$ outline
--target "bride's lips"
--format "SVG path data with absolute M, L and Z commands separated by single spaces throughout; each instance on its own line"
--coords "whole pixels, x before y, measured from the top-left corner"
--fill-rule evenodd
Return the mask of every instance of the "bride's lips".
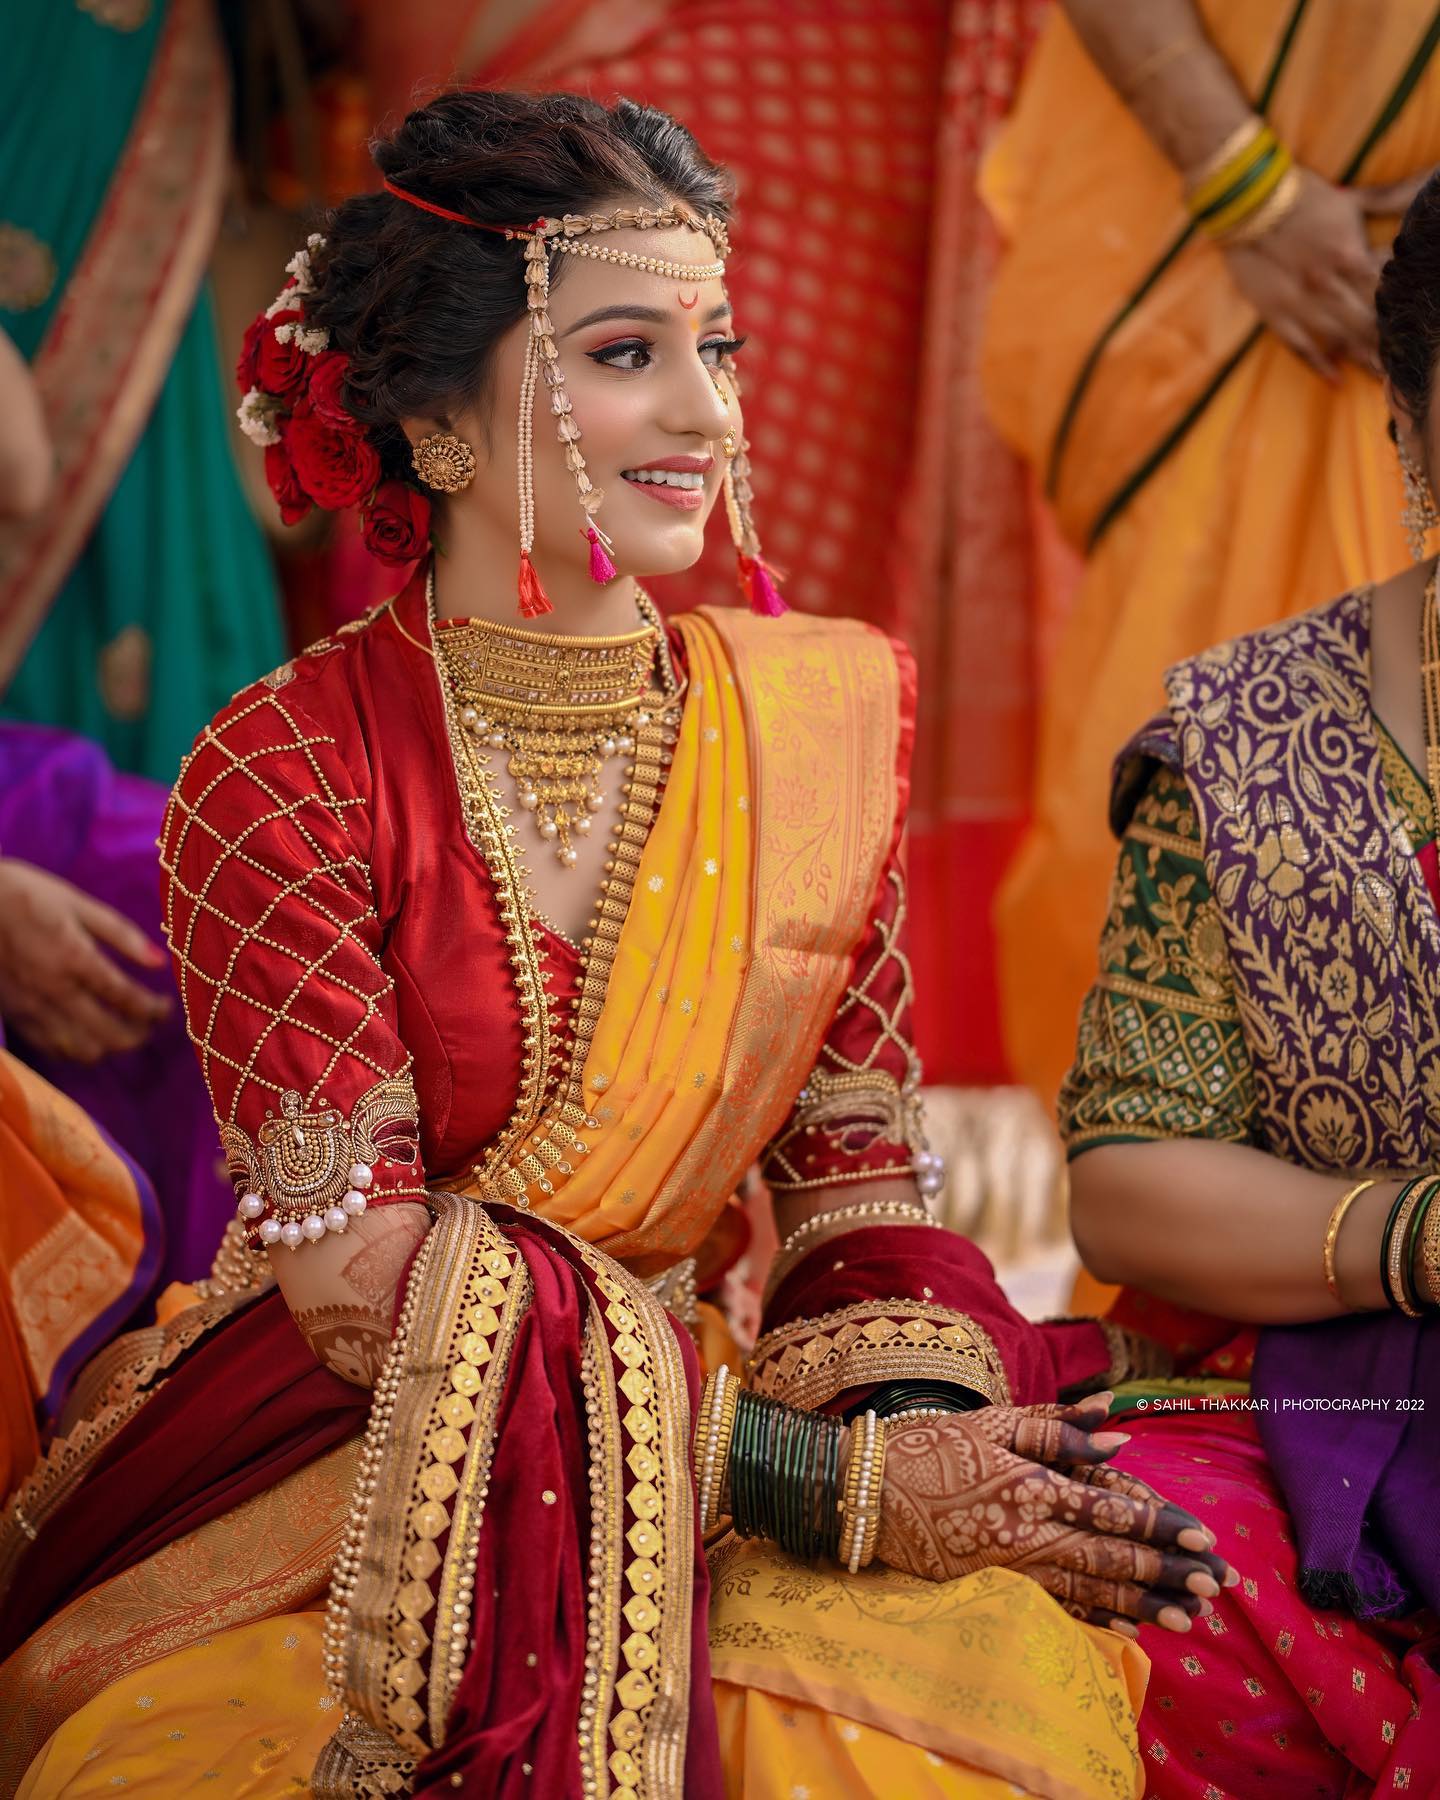
M 634 480 L 633 475 L 651 472 L 675 472 L 706 477 L 714 467 L 714 457 L 701 455 L 681 455 L 653 461 L 622 472 L 622 478 L 632 490 L 679 510 L 698 510 L 704 506 L 706 497 L 705 486 L 679 487 L 666 483 Z

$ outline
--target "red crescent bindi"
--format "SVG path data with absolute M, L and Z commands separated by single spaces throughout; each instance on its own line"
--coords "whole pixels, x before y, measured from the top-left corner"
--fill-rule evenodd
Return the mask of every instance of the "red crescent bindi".
M 688 301 L 684 298 L 683 294 L 678 296 L 679 303 L 682 308 L 687 311 L 692 310 L 698 303 L 698 290 Z

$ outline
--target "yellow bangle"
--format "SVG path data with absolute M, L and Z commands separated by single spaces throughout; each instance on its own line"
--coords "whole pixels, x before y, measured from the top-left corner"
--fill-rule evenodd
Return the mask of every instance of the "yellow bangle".
M 1234 241 L 1253 230 L 1266 228 L 1260 223 L 1285 181 L 1293 172 L 1293 160 L 1285 146 L 1277 144 L 1269 163 L 1227 206 L 1200 222 L 1202 229 L 1213 239 L 1224 242 Z
M 1238 174 L 1269 146 L 1275 135 L 1261 118 L 1253 116 L 1226 139 L 1205 162 L 1185 176 L 1186 204 L 1193 212 L 1202 210 L 1220 197 Z
M 1256 212 L 1229 233 L 1222 241 L 1225 247 L 1256 242 L 1278 226 L 1298 202 L 1302 191 L 1299 173 L 1293 165 L 1288 167 L 1266 203 Z
M 1360 1182 L 1345 1192 L 1331 1211 L 1324 1239 L 1323 1256 L 1324 1277 L 1327 1289 L 1337 1304 L 1346 1305 L 1339 1290 L 1335 1261 L 1340 1229 L 1351 1206 L 1362 1194 L 1377 1185 L 1375 1177 Z

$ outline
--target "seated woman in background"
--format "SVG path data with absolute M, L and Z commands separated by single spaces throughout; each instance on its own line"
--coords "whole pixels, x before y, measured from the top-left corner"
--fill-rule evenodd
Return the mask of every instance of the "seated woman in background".
M 1137 1796 L 1138 1623 L 1183 1633 L 1233 1575 L 1196 1519 L 1109 1467 L 1104 1402 L 1060 1403 L 1105 1388 L 1124 1338 L 1085 1322 L 1033 1327 L 1009 1308 L 982 1256 L 929 1220 L 899 856 L 913 727 L 913 664 L 869 627 L 782 614 L 755 535 L 724 267 L 732 184 L 672 119 L 629 103 L 469 92 L 434 100 L 378 149 L 383 188 L 342 205 L 245 341 L 242 411 L 285 512 L 360 503 L 372 546 L 419 569 L 396 600 L 242 692 L 202 736 L 179 781 L 163 838 L 167 928 L 239 1199 L 227 1286 L 83 1370 L 60 1437 L 0 1529 L 0 1776 L 29 1800 L 138 1788 L 510 1796 L 931 1795 Z M 735 1187 L 763 1159 L 783 1244 L 743 1389 L 714 1333 L 702 1398 L 684 1272 L 723 1232 Z M 690 567 L 721 498 L 753 611 L 711 606 L 663 625 L 635 578 Z M 736 1523 L 714 1549 L 714 1596 L 699 1533 Z
M 1077 1061 L 1062 1096 L 1076 1240 L 1092 1273 L 1126 1286 L 1113 1316 L 1171 1344 L 1185 1379 L 1122 1395 L 1117 1411 L 1133 1435 L 1115 1463 L 1185 1499 L 1234 1545 L 1243 1580 L 1185 1646 L 1159 1639 L 1140 1732 L 1153 1794 L 1342 1794 L 1440 1791 L 1440 1544 L 1432 1520 L 1440 1382 L 1440 1014 L 1440 613 L 1435 562 L 1179 664 L 1167 675 L 1168 710 L 1133 739 L 1118 760 L 1112 819 L 1123 841 L 1096 981 L 1083 1010 Z M 1440 415 L 1432 400 L 1440 336 L 1440 179 L 1431 178 L 1411 206 L 1379 285 L 1380 342 L 1417 559 L 1435 522 Z

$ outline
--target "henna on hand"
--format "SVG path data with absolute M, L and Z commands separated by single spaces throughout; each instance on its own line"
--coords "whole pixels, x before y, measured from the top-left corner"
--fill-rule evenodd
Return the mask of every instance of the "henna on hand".
M 1012 1446 L 1024 1443 L 1068 1461 L 1076 1448 L 1068 1433 L 1085 1439 L 1088 1433 L 1071 1416 L 1076 1408 L 992 1409 L 899 1428 L 889 1440 L 877 1557 L 890 1565 L 927 1579 L 946 1580 L 999 1565 L 1030 1575 L 1077 1615 L 1107 1624 L 1114 1616 L 1158 1622 L 1171 1629 L 1188 1630 L 1190 1616 L 1208 1609 L 1208 1594 L 1234 1578 L 1218 1557 L 1182 1553 L 1181 1538 L 1201 1543 L 1199 1523 L 1130 1476 L 1104 1481 L 1099 1467 L 1086 1468 L 1083 1480 L 1018 1453 Z
M 296 1311 L 293 1315 L 295 1322 L 323 1367 L 356 1386 L 372 1389 L 378 1380 L 390 1344 L 390 1332 L 374 1311 L 364 1306 L 348 1305 L 326 1305 Z

